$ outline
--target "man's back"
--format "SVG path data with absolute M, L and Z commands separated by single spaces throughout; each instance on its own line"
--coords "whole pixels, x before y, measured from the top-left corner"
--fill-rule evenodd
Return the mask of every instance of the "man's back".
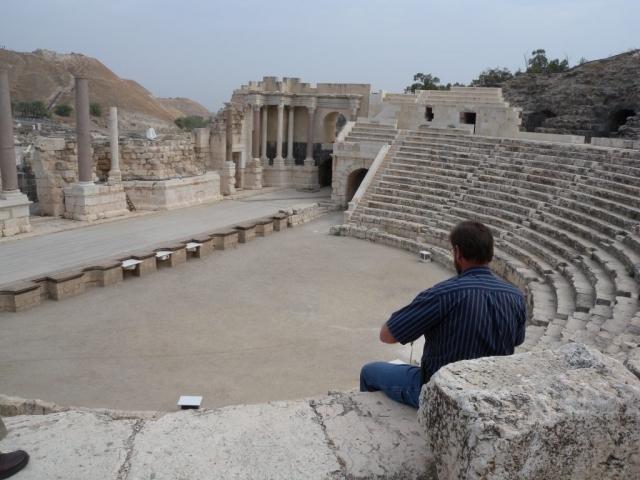
M 431 375 L 445 365 L 456 361 L 498 355 L 513 355 L 514 347 L 524 341 L 526 307 L 523 294 L 517 288 L 495 277 L 487 267 L 473 267 L 467 269 L 459 276 L 443 282 L 419 294 L 413 302 L 392 315 L 387 325 L 396 340 L 404 344 L 425 335 L 425 346 L 422 360 Z

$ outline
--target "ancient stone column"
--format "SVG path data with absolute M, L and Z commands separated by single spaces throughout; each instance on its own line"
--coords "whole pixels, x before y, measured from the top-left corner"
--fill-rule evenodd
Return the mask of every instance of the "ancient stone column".
M 88 79 L 84 76 L 75 76 L 75 97 L 77 144 L 78 166 L 78 184 L 83 185 L 88 185 L 93 184 L 90 126 Z
M 304 166 L 313 166 L 315 162 L 314 163 L 313 154 L 314 130 L 314 119 L 315 107 L 308 107 L 308 115 L 307 148 L 306 157 L 304 161 Z
M 113 185 L 121 182 L 121 172 L 119 166 L 119 147 L 118 128 L 117 107 L 110 107 L 109 132 L 110 130 L 110 144 L 111 164 L 108 176 L 108 184 Z
M 262 113 L 262 150 L 260 159 L 263 164 L 268 165 L 267 148 L 267 132 L 268 110 L 268 105 L 264 105 Z
M 288 141 L 287 156 L 285 160 L 285 165 L 295 165 L 295 160 L 293 155 L 294 129 L 294 107 L 290 106 L 288 110 Z
M 8 74 L 6 71 L 0 71 L 0 173 L 2 177 L 2 195 L 19 193 L 14 143 L 10 96 Z
M 226 104 L 226 113 L 225 111 L 226 119 L 226 142 L 225 157 L 225 161 L 229 162 L 229 161 L 233 162 L 233 113 L 231 104 Z
M 353 122 L 357 121 L 357 107 L 353 107 L 351 108 L 350 109 L 350 116 L 349 121 Z
M 260 151 L 260 105 L 253 105 L 253 121 L 252 144 L 252 157 L 253 161 L 260 161 L 259 155 L 260 157 L 259 149 Z
M 280 103 L 277 108 L 278 108 L 277 127 L 277 143 L 276 156 L 274 160 L 274 166 L 278 165 L 279 166 L 284 167 L 284 160 L 282 156 L 283 136 L 284 104 Z

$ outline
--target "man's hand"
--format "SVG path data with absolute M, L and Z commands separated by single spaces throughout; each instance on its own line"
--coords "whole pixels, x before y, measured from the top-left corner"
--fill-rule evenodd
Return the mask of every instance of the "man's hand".
M 386 322 L 382 327 L 380 333 L 380 341 L 387 344 L 394 344 L 398 342 L 388 328 Z

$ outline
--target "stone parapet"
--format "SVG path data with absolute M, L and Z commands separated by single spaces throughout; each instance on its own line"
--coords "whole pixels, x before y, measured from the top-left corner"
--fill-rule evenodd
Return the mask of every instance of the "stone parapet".
M 208 172 L 200 176 L 160 181 L 124 181 L 122 185 L 126 193 L 137 210 L 171 210 L 218 200 L 221 198 L 220 189 L 220 176 L 214 172 Z
M 436 460 L 439 478 L 472 479 L 553 479 L 586 478 L 611 479 L 640 477 L 640 381 L 619 362 L 582 344 L 567 344 L 554 351 L 548 350 L 503 357 L 492 357 L 455 363 L 442 368 L 422 390 L 418 417 Z
M 27 233 L 31 231 L 29 216 L 29 204 L 31 203 L 24 194 L 17 194 L 7 195 L 6 199 L 0 198 L 0 237 L 7 237 L 16 235 L 22 233 Z

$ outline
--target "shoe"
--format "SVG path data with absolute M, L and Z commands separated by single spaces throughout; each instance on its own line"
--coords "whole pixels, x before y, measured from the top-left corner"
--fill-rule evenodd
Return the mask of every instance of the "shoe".
M 11 453 L 0 453 L 0 480 L 7 479 L 24 468 L 27 464 L 29 460 L 29 456 L 24 450 L 19 450 Z

